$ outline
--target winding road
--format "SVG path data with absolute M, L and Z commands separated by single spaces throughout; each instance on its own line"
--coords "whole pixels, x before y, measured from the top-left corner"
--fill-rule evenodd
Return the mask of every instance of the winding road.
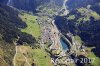
M 23 56 L 25 60 L 25 62 L 29 65 L 27 66 L 31 66 L 31 65 L 28 61 L 26 56 L 24 55 L 22 51 L 24 51 L 20 48 L 19 47 L 19 46 L 14 47 L 16 48 L 16 52 L 14 57 L 13 60 L 13 65 L 16 66 L 16 57 L 18 53 L 18 52 L 22 52 L 21 53 Z M 18 49 L 19 49 L 19 50 L 18 51 Z
M 18 46 L 16 46 L 17 44 L 18 43 L 14 42 L 15 48 L 15 54 L 13 60 L 13 65 L 16 66 L 16 58 L 18 51 Z
M 53 19 L 52 23 L 51 32 L 53 37 L 51 37 L 51 39 L 53 42 L 52 46 L 51 47 L 51 48 L 54 47 L 54 49 L 62 49 L 62 46 L 60 40 L 59 31 L 54 23 L 55 21 Z
M 63 5 L 63 9 L 65 10 L 63 14 L 63 15 L 67 15 L 69 12 L 69 11 L 66 6 L 66 4 L 68 0 L 64 0 Z

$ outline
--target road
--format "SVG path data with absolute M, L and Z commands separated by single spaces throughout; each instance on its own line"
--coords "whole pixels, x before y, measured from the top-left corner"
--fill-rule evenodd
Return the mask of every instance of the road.
M 63 14 L 63 16 L 68 14 L 69 12 L 69 11 L 66 6 L 66 4 L 68 0 L 64 0 L 63 5 L 63 9 L 65 10 Z
M 14 56 L 13 63 L 14 66 L 16 66 L 16 58 L 18 51 L 18 46 L 14 47 L 16 48 L 16 52 Z M 15 43 L 15 45 L 16 45 L 16 44 Z
M 54 47 L 54 49 L 60 49 L 58 50 L 62 49 L 62 46 L 60 40 L 59 31 L 54 23 L 54 19 L 52 22 L 51 32 L 52 36 L 51 39 L 53 42 L 52 46 L 51 47 L 51 48 Z
M 26 57 L 23 55 L 27 64 L 29 65 L 27 66 L 31 66 Z
M 16 66 L 17 62 L 16 64 L 16 57 L 18 53 L 18 52 L 22 52 L 21 53 L 23 56 L 25 60 L 25 62 L 29 65 L 27 66 L 31 66 L 32 65 L 28 62 L 27 58 L 22 51 L 24 50 L 18 47 L 20 46 L 16 46 L 15 49 L 16 47 L 16 52 L 13 59 L 13 65 Z M 17 44 L 16 43 L 16 45 L 17 45 Z

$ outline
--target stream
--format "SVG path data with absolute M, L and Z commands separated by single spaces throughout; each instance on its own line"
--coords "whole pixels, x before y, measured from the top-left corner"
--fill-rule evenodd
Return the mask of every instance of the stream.
M 10 6 L 11 6 L 11 4 L 12 0 L 8 0 L 7 5 Z

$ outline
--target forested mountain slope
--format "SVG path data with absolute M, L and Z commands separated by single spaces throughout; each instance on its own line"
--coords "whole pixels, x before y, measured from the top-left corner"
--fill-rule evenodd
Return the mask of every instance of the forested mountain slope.
M 21 20 L 18 16 L 19 13 L 11 8 L 5 5 L 1 4 L 0 5 L 0 66 L 13 66 L 13 62 L 12 64 L 13 60 L 13 58 L 15 54 L 15 44 L 22 45 L 24 43 L 28 43 L 32 45 L 34 45 L 34 44 L 36 41 L 34 37 L 33 36 L 23 32 L 22 33 L 20 29 L 22 29 L 26 27 L 27 27 L 26 23 Z
M 68 9 L 69 7 L 70 13 L 66 16 L 61 17 L 63 16 L 58 16 L 54 19 L 56 20 L 55 22 L 60 30 L 65 36 L 66 34 L 66 33 L 70 31 L 72 33 L 75 35 L 79 35 L 84 42 L 86 46 L 91 47 L 95 47 L 97 48 L 93 49 L 93 51 L 99 58 L 100 56 L 100 51 L 99 53 L 100 49 L 99 50 L 100 46 L 100 7 L 99 9 L 100 5 L 100 3 L 99 5 L 100 1 L 98 0 L 74 0 L 74 1 L 73 3 L 75 4 L 70 4 L 72 3 L 72 0 L 69 0 L 67 3 Z

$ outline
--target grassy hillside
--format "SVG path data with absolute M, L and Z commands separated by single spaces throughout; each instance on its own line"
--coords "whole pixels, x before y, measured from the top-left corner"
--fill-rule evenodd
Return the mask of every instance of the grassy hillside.
M 34 45 L 34 44 L 36 41 L 34 37 L 34 36 L 31 35 L 23 32 L 22 33 L 20 29 L 25 29 L 23 28 L 27 27 L 26 23 L 21 20 L 18 16 L 19 12 L 18 12 L 7 6 L 2 4 L 0 4 L 0 66 L 13 66 L 13 60 L 15 53 L 15 46 L 14 42 L 15 44 L 15 39 L 16 39 L 20 38 L 19 39 L 17 42 L 18 45 L 24 45 L 22 44 L 26 43 L 30 45 Z
M 44 49 L 38 47 L 40 47 L 39 44 L 36 48 L 36 46 L 33 48 L 32 48 L 28 46 L 18 46 L 19 49 L 21 49 L 23 50 L 18 52 L 20 53 L 16 56 L 18 56 L 17 59 L 16 58 L 18 64 L 17 65 L 19 66 L 24 65 L 24 66 L 28 64 L 24 62 L 26 62 L 24 57 L 22 56 L 25 55 L 25 56 L 29 62 L 29 64 L 33 65 L 31 64 L 38 66 L 53 66 L 53 63 L 52 65 L 51 60 L 49 56 Z M 25 29 L 21 29 L 21 31 L 29 34 L 33 36 L 37 39 L 40 38 L 41 34 L 40 28 L 36 20 L 37 18 L 37 16 L 34 16 L 26 13 L 22 13 L 22 14 L 18 16 L 27 24 L 27 27 Z
M 16 56 L 16 66 L 21 66 L 22 64 L 23 66 L 31 65 L 34 64 L 35 66 L 54 66 L 52 65 L 50 57 L 48 55 L 43 49 L 40 48 L 37 48 L 35 47 L 33 50 L 32 47 L 29 46 L 18 46 L 18 51 Z M 27 58 L 25 59 L 25 57 Z M 26 61 L 27 60 L 27 61 Z M 29 64 L 28 63 L 29 63 Z
M 18 44 L 23 44 L 23 42 L 30 43 L 28 44 L 33 44 L 35 42 L 35 38 L 29 34 L 23 32 L 22 33 L 20 29 L 25 29 L 23 28 L 27 27 L 26 23 L 21 20 L 18 16 L 19 13 L 11 8 L 7 6 L 3 5 L 0 4 L 0 33 L 2 36 L 2 37 L 5 41 L 10 43 L 13 42 L 14 39 L 19 37 Z
M 98 58 L 92 51 L 91 53 L 92 48 L 87 48 L 88 52 L 87 57 L 93 59 L 93 62 L 91 64 L 94 66 L 99 66 L 100 64 L 100 58 Z
M 36 38 L 38 38 L 42 35 L 41 34 L 40 28 L 36 20 L 38 18 L 35 16 L 33 16 L 29 14 L 24 13 L 21 15 L 19 15 L 23 21 L 27 24 L 27 27 L 26 28 L 21 30 L 22 32 L 26 32 L 26 33 L 30 34 Z
M 16 65 L 17 66 L 26 66 L 30 65 L 43 66 L 48 66 L 49 63 L 49 66 L 53 66 L 51 62 L 51 60 L 47 53 L 42 49 L 38 47 L 41 47 L 37 44 L 35 44 L 39 46 L 37 46 L 33 45 L 36 43 L 36 39 L 40 38 L 41 34 L 40 28 L 36 20 L 38 18 L 35 16 L 33 16 L 29 14 L 23 13 L 19 15 L 19 12 L 16 11 L 11 8 L 4 5 L 1 5 L 0 3 L 0 66 L 13 66 L 14 62 Z M 17 38 L 18 40 L 16 44 L 19 44 L 16 46 L 15 47 L 14 43 Z M 26 45 L 27 43 L 27 47 Z M 15 61 L 14 59 L 15 57 Z
M 0 34 L 0 66 L 13 66 L 13 63 L 12 63 L 15 52 L 15 45 L 12 43 L 8 43 L 3 40 Z
M 47 55 L 46 51 L 45 51 L 42 49 L 34 49 L 33 52 L 33 58 L 35 59 L 37 66 L 53 66 L 53 64 L 51 64 L 51 60 L 49 56 Z

